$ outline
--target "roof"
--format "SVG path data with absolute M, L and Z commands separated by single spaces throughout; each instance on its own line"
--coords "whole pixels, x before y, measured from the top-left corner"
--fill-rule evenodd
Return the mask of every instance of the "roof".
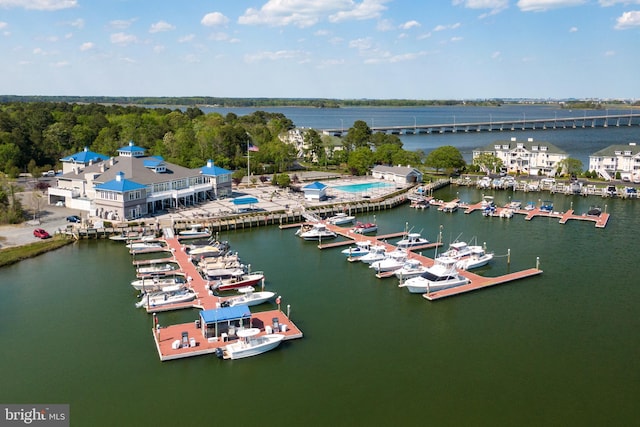
M 210 160 L 211 161 L 208 161 L 206 166 L 203 166 L 200 170 L 203 175 L 214 176 L 227 175 L 232 173 L 232 172 L 225 169 L 217 166 Z
M 327 188 L 327 185 L 317 181 L 314 182 L 303 187 L 303 191 L 304 189 L 315 190 L 321 190 Z
M 200 317 L 205 324 L 216 323 L 224 321 L 234 320 L 251 317 L 251 313 L 247 305 L 241 305 L 240 306 L 228 307 L 224 307 L 216 309 L 204 310 L 200 312 Z
M 89 150 L 86 146 L 85 149 L 82 151 L 60 159 L 63 162 L 69 162 L 87 164 L 91 162 L 95 162 L 104 161 L 109 159 L 109 157 Z
M 565 151 L 554 145 L 550 143 L 543 141 L 528 141 L 523 140 L 507 141 L 502 141 L 498 140 L 483 147 L 479 148 L 473 151 L 495 152 L 495 146 L 498 145 L 503 146 L 507 145 L 509 150 L 515 149 L 520 146 L 529 151 L 533 151 L 531 146 L 542 147 L 547 147 L 547 152 L 559 154 L 567 154 Z M 541 150 L 536 150 L 539 152 Z
M 258 203 L 258 199 L 252 196 L 243 196 L 241 197 L 237 197 L 233 199 L 233 204 L 236 205 L 253 204 Z
M 592 154 L 591 156 L 609 156 L 613 157 L 616 156 L 616 152 L 624 153 L 629 151 L 633 157 L 639 153 L 640 153 L 640 146 L 628 144 L 616 144 L 607 147 Z
M 195 177 L 199 175 L 199 170 L 187 168 L 177 165 L 165 162 L 166 171 L 161 173 L 156 172 L 151 168 L 145 166 L 145 162 L 154 162 L 158 159 L 154 157 L 136 157 L 118 156 L 113 159 L 113 166 L 107 161 L 106 170 L 102 171 L 100 165 L 94 165 L 86 167 L 82 173 L 94 173 L 100 175 L 93 180 L 96 184 L 109 182 L 114 179 L 119 172 L 124 172 L 125 176 L 141 184 L 148 185 L 163 182 L 173 181 L 178 179 Z
M 133 141 L 130 141 L 128 145 L 120 148 L 117 151 L 120 153 L 127 153 L 125 152 L 134 153 L 140 153 L 140 152 L 144 153 L 146 150 L 145 148 L 138 146 L 135 145 Z
M 146 189 L 146 186 L 133 181 L 122 178 L 118 179 L 114 179 L 105 183 L 96 185 L 95 188 L 97 190 L 102 190 L 118 192 L 124 192 L 142 189 Z
M 154 168 L 164 163 L 164 161 L 161 157 L 153 156 L 147 158 L 143 160 L 143 165 L 146 167 L 150 168 Z
M 401 176 L 406 176 L 411 173 L 415 172 L 421 174 L 419 170 L 410 166 L 395 166 L 377 165 L 371 170 L 378 172 L 389 173 Z

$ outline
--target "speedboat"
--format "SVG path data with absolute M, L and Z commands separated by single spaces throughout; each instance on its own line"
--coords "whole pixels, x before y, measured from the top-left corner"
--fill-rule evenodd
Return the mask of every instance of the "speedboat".
M 408 233 L 405 238 L 401 239 L 396 244 L 397 248 L 408 249 L 415 247 L 422 246 L 429 244 L 429 241 L 426 239 L 421 237 L 420 233 Z
M 398 249 L 386 254 L 385 258 L 381 260 L 374 262 L 370 264 L 369 268 L 374 269 L 377 273 L 388 272 L 396 270 L 402 268 L 408 258 L 408 254 L 406 250 Z
M 193 301 L 198 295 L 191 289 L 176 285 L 176 287 L 171 289 L 158 292 L 144 294 L 142 298 L 136 305 L 137 308 L 149 308 L 172 304 Z
M 210 290 L 219 292 L 256 285 L 266 278 L 263 271 L 258 271 L 247 273 L 243 269 L 239 269 L 239 272 L 229 275 L 231 276 L 221 277 L 207 276 L 208 280 L 215 282 L 210 285 Z
M 137 290 L 143 292 L 147 292 L 160 291 L 165 289 L 170 286 L 183 285 L 187 282 L 184 277 L 185 276 L 176 275 L 172 276 L 158 277 L 149 277 L 136 280 L 131 282 L 132 287 Z
M 513 209 L 509 208 L 503 208 L 500 210 L 499 217 L 502 218 L 512 218 L 514 214 Z
M 439 257 L 434 260 L 434 265 L 428 268 L 423 274 L 409 279 L 398 285 L 400 287 L 406 287 L 410 293 L 429 293 L 448 288 L 460 286 L 469 283 L 469 279 L 459 274 L 456 268 L 457 260 L 447 257 Z
M 229 248 L 228 244 L 224 242 L 218 243 L 199 246 L 192 246 L 187 249 L 187 253 L 193 257 L 198 258 L 210 257 L 214 257 L 221 256 L 228 252 Z
M 528 211 L 531 211 L 535 209 L 536 207 L 536 206 L 535 202 L 531 201 L 529 201 L 525 207 L 524 209 Z
M 207 228 L 203 228 L 202 225 L 196 224 L 197 225 L 192 225 L 191 229 L 187 230 L 180 231 L 178 234 L 178 239 L 193 239 L 206 238 L 211 237 L 211 232 Z
M 371 242 L 367 241 L 355 241 L 355 247 L 351 246 L 348 248 L 341 251 L 341 253 L 346 255 L 352 258 L 359 257 L 368 254 L 371 246 Z
M 544 200 L 546 201 L 543 201 L 539 209 L 540 211 L 545 212 L 552 212 L 553 210 L 553 202 L 548 200 Z
M 592 216 L 599 216 L 602 214 L 602 210 L 601 207 L 597 206 L 591 206 L 587 212 L 587 215 Z
M 418 276 L 426 272 L 427 268 L 417 259 L 407 259 L 401 268 L 394 271 L 394 273 L 397 278 L 402 281 L 410 278 Z
M 273 349 L 277 347 L 281 343 L 285 336 L 282 334 L 271 334 L 259 335 L 261 331 L 257 328 L 248 328 L 246 329 L 241 329 L 237 331 L 238 341 L 219 348 L 216 351 L 217 356 L 224 359 L 238 359 L 258 355 Z
M 325 222 L 335 225 L 339 225 L 350 224 L 354 222 L 355 220 L 355 216 L 347 215 L 346 213 L 340 212 L 329 218 Z
M 158 241 L 135 241 L 127 244 L 126 243 L 126 247 L 132 251 L 139 251 L 153 249 L 163 249 L 165 248 L 164 244 Z
M 445 203 L 440 209 L 441 211 L 446 213 L 450 213 L 454 212 L 458 210 L 459 204 L 456 202 L 447 202 L 449 203 Z
M 445 257 L 449 257 L 455 259 L 460 259 L 470 255 L 471 253 L 471 247 L 465 242 L 456 241 L 450 244 L 448 250 L 438 256 Z
M 136 272 L 138 277 L 147 276 L 157 274 L 166 274 L 173 271 L 177 269 L 177 265 L 173 263 L 167 263 L 163 264 L 153 264 L 145 266 L 141 266 L 137 268 Z
M 241 305 L 250 306 L 258 305 L 270 300 L 275 296 L 275 292 L 265 291 L 254 292 L 254 288 L 251 286 L 248 286 L 237 289 L 241 295 L 228 298 L 221 303 L 221 307 L 232 307 Z
M 386 257 L 386 247 L 383 245 L 374 245 L 369 248 L 369 253 L 359 257 L 355 259 L 357 259 L 364 263 L 370 264 L 374 262 L 382 260 Z
M 369 222 L 367 223 L 357 222 L 354 228 L 351 229 L 352 232 L 358 234 L 364 234 L 373 233 L 377 232 L 378 228 L 377 224 Z
M 317 240 L 337 238 L 337 234 L 327 228 L 325 224 L 321 223 L 314 223 L 311 227 L 307 228 L 307 229 L 303 226 L 296 231 L 296 236 L 297 235 L 305 240 Z
M 487 253 L 482 246 L 470 246 L 470 254 L 462 259 L 458 260 L 456 264 L 456 268 L 462 270 L 469 270 L 481 267 L 486 265 L 493 259 L 494 255 L 493 253 Z

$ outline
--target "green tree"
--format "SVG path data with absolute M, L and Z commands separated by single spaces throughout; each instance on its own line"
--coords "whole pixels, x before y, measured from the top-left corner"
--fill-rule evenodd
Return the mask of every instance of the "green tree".
M 349 152 L 361 147 L 368 146 L 371 140 L 372 132 L 367 123 L 361 120 L 354 121 L 353 127 L 349 128 L 347 134 L 343 139 L 343 145 L 346 151 Z
M 309 147 L 307 151 L 310 161 L 320 162 L 321 158 L 325 157 L 324 155 L 325 151 L 322 143 L 322 139 L 320 134 L 314 129 L 311 129 L 304 133 L 304 141 L 305 145 Z
M 349 153 L 348 161 L 348 165 L 350 172 L 354 175 L 366 175 L 370 170 L 373 163 L 373 153 L 369 147 L 360 147 Z
M 428 154 L 425 160 L 426 166 L 433 168 L 438 172 L 441 170 L 446 170 L 450 173 L 456 169 L 460 169 L 466 165 L 462 155 L 458 149 L 452 146 L 442 146 L 437 148 Z
M 582 162 L 578 159 L 568 157 L 558 162 L 558 173 L 563 174 L 567 174 L 571 176 L 577 176 L 581 174 L 583 170 L 583 166 Z
M 491 153 L 485 153 L 480 154 L 473 159 L 473 164 L 478 166 L 481 170 L 487 173 L 496 172 L 503 166 L 502 160 L 495 155 Z

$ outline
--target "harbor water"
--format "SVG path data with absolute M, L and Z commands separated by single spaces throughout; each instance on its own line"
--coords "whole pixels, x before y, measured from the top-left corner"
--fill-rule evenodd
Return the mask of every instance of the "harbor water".
M 640 209 L 638 201 L 499 191 L 490 191 L 498 204 L 551 198 L 557 211 L 585 212 L 595 203 L 612 215 L 606 229 L 597 229 L 592 222 L 572 220 L 562 226 L 554 218 L 487 218 L 478 213 L 443 213 L 435 209 L 415 210 L 406 205 L 375 214 L 382 234 L 411 229 L 430 239 L 477 241 L 498 255 L 491 265 L 477 272 L 494 276 L 535 266 L 538 258 L 542 275 L 434 302 L 397 287 L 396 279 L 377 279 L 367 265 L 347 262 L 339 249 L 322 249 L 295 236 L 293 229 L 280 230 L 277 226 L 221 234 L 253 269 L 266 271 L 266 288 L 281 294 L 283 311 L 290 307 L 292 320 L 303 330 L 304 338 L 283 343 L 278 349 L 254 358 L 226 362 L 211 355 L 160 363 L 152 337 L 152 317 L 134 306 L 136 296 L 129 283 L 135 277 L 131 258 L 122 244 L 109 241 L 83 241 L 3 269 L 0 279 L 0 339 L 4 345 L 1 375 L 0 401 L 12 403 L 70 403 L 72 425 L 196 425 L 235 420 L 243 425 L 563 425 L 629 425 L 637 419 L 637 402 L 640 397 L 638 289 L 635 265 L 638 261 L 634 229 Z M 444 200 L 479 201 L 483 194 L 476 189 L 451 186 L 434 194 Z M 195 310 L 159 314 L 160 325 L 194 321 L 198 315 Z M 422 254 L 433 257 L 434 249 Z M 358 220 L 374 220 L 373 215 Z

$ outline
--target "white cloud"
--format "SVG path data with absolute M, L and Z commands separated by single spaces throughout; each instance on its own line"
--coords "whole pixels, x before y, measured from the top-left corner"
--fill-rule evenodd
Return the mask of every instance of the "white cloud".
M 501 52 L 497 51 L 496 51 L 491 54 L 491 59 L 494 59 L 495 60 L 500 58 L 501 54 Z
M 219 12 L 212 12 L 205 15 L 201 20 L 201 24 L 205 26 L 221 26 L 225 25 L 229 22 L 229 18 Z
M 613 51 L 609 50 L 604 53 L 604 56 L 608 57 L 613 56 L 615 55 L 615 51 Z
M 449 40 L 451 40 L 451 42 L 458 42 L 463 40 L 463 37 L 453 37 Z
M 483 18 L 489 15 L 494 15 L 508 8 L 509 4 L 509 0 L 453 0 L 453 6 L 462 5 L 466 8 L 471 9 L 489 9 L 489 12 L 480 16 L 482 18 Z
M 578 28 L 574 26 L 575 27 L 571 27 L 569 30 L 569 32 L 573 33 L 574 32 L 578 32 Z
M 460 27 L 462 25 L 459 23 L 454 23 L 456 24 L 444 25 L 438 25 L 432 30 L 435 32 L 447 30 L 456 29 Z
M 131 19 L 129 20 L 114 20 L 109 22 L 109 28 L 116 30 L 123 30 L 129 28 L 135 20 L 136 19 Z
M 581 5 L 586 3 L 587 0 L 518 0 L 517 5 L 521 11 L 528 12 L 540 12 L 555 9 L 567 7 L 572 7 Z
M 400 28 L 404 30 L 407 30 L 412 28 L 416 28 L 421 26 L 419 22 L 415 20 L 411 20 L 406 22 L 405 23 L 400 25 Z
M 155 33 L 168 31 L 176 29 L 175 28 L 175 26 L 166 22 L 161 20 L 156 23 L 152 24 L 149 30 L 150 33 Z
M 632 4 L 640 4 L 640 0 L 599 0 L 598 2 L 602 7 L 606 7 L 613 6 L 617 4 L 621 4 L 625 5 Z
M 83 29 L 85 24 L 85 23 L 84 19 L 80 18 L 73 21 L 68 24 L 69 25 L 75 28 L 79 29 Z
M 230 38 L 228 34 L 223 32 L 218 32 L 216 33 L 212 33 L 208 38 L 209 40 L 218 41 L 228 41 Z
M 110 40 L 113 44 L 126 45 L 137 42 L 137 39 L 135 35 L 128 34 L 121 32 L 119 33 L 115 33 L 110 36 Z
M 94 48 L 95 46 L 93 42 L 86 42 L 82 44 L 81 45 L 79 49 L 82 51 L 88 51 Z
M 331 22 L 339 22 L 351 20 L 360 20 L 378 18 L 386 8 L 384 4 L 391 0 L 363 0 L 359 3 L 352 0 L 268 0 L 260 9 L 252 8 L 247 9 L 243 15 L 239 17 L 238 23 L 243 25 L 294 26 L 304 28 L 312 26 L 325 19 Z
M 70 65 L 71 64 L 67 61 L 60 61 L 53 63 L 50 65 L 56 68 L 62 68 Z
M 280 50 L 278 51 L 266 51 L 248 55 L 245 55 L 245 62 L 251 63 L 266 60 L 272 61 L 287 60 L 291 60 L 306 61 L 309 55 L 304 52 L 295 50 Z
M 356 39 L 349 42 L 349 47 L 351 48 L 355 48 L 359 50 L 362 50 L 371 49 L 372 45 L 372 39 L 370 38 L 358 38 L 360 39 Z
M 381 19 L 383 20 L 379 20 L 376 26 L 376 30 L 383 32 L 390 31 L 395 29 L 395 27 L 391 21 L 387 19 Z
M 180 43 L 187 43 L 193 41 L 195 38 L 195 34 L 189 34 L 179 38 L 178 41 Z
M 155 45 L 153 48 L 153 52 L 156 53 L 160 53 L 164 51 L 165 50 L 165 46 L 163 45 Z
M 8 23 L 1 21 L 0 22 L 0 30 L 5 29 L 8 25 Z
M 19 7 L 32 10 L 41 10 L 52 11 L 77 7 L 77 0 L 0 0 L 0 8 L 10 8 Z
M 616 24 L 614 28 L 620 30 L 632 28 L 640 26 L 640 11 L 631 11 L 629 12 L 625 12 L 616 20 Z

